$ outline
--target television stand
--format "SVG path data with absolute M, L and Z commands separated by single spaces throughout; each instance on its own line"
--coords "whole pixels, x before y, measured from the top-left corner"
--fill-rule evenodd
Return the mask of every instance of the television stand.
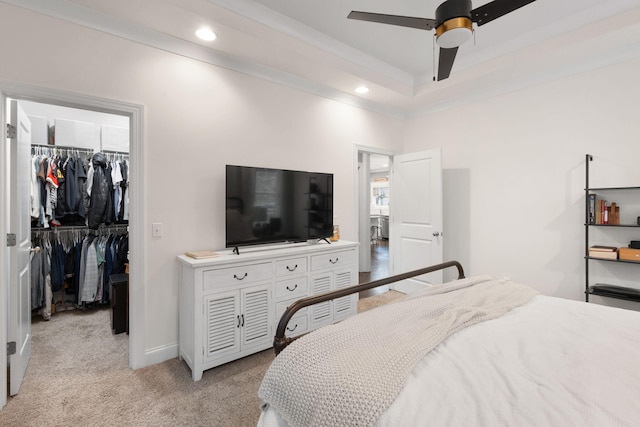
M 244 250 L 241 257 L 227 252 L 214 258 L 194 259 L 184 255 L 177 256 L 180 264 L 179 305 L 179 356 L 191 368 L 192 380 L 197 381 L 201 379 L 203 371 L 264 350 L 272 347 L 276 328 L 284 311 L 299 299 L 348 287 L 358 283 L 358 242 L 336 241 L 329 246 L 319 245 L 283 245 L 273 249 L 254 251 Z M 351 294 L 297 312 L 288 325 L 288 336 L 296 336 L 349 317 L 357 312 L 358 294 Z

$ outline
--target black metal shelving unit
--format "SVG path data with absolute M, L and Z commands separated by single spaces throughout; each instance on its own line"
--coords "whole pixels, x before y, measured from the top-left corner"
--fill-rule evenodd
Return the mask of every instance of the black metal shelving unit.
M 585 267 L 585 301 L 589 303 L 589 295 L 595 295 L 605 297 L 631 301 L 640 302 L 640 289 L 637 289 L 625 286 L 620 286 L 601 283 L 590 285 L 589 276 L 589 264 L 591 261 L 626 264 L 640 264 L 639 262 L 625 260 L 598 258 L 589 256 L 590 241 L 589 234 L 590 227 L 607 228 L 640 228 L 640 224 L 598 224 L 592 223 L 589 214 L 589 195 L 599 192 L 624 191 L 638 191 L 638 197 L 640 197 L 640 186 L 618 187 L 605 187 L 589 188 L 589 165 L 593 158 L 591 154 L 586 154 L 585 165 L 586 174 L 585 181 Z

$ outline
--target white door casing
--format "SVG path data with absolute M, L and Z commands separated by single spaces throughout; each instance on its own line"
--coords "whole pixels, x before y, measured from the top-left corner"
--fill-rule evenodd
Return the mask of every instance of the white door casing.
M 370 171 L 370 158 L 371 154 L 377 154 L 389 157 L 390 163 L 393 163 L 393 158 L 397 154 L 393 151 L 380 149 L 375 147 L 364 146 L 355 144 L 354 147 L 354 167 L 353 172 L 355 177 L 353 190 L 355 195 L 353 209 L 357 214 L 355 217 L 355 229 L 358 230 L 358 241 L 360 244 L 358 267 L 358 272 L 367 272 L 371 271 L 371 260 L 369 248 L 371 241 L 371 223 L 370 194 L 371 190 Z M 389 236 L 389 241 L 391 242 L 392 236 Z
M 358 206 L 358 231 L 360 248 L 368 248 L 371 242 L 370 229 L 370 153 L 361 151 L 362 161 L 357 160 L 358 168 L 358 182 L 359 184 L 357 192 L 359 201 Z M 368 250 L 359 250 L 359 272 L 371 272 L 371 252 Z
M 393 195 L 393 202 L 390 206 L 390 251 L 392 274 L 398 274 L 422 268 L 442 262 L 443 256 L 443 205 L 441 149 L 394 156 L 391 180 L 391 191 Z M 406 293 L 413 293 L 428 285 L 442 282 L 442 270 L 396 283 L 391 288 Z
M 26 371 L 31 353 L 31 305 L 30 260 L 31 247 L 30 234 L 30 198 L 25 196 L 30 193 L 30 163 L 31 125 L 29 120 L 17 101 L 11 99 L 10 106 L 10 124 L 15 130 L 15 137 L 8 140 L 10 155 L 9 201 L 9 232 L 16 234 L 16 245 L 9 248 L 9 266 L 10 271 L 9 288 L 9 318 L 8 339 L 10 343 L 15 342 L 15 353 L 8 356 L 9 373 L 9 387 L 10 395 L 17 394 Z

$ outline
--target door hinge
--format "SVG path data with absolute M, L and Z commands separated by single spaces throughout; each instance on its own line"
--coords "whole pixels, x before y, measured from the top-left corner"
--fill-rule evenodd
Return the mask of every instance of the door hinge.
M 7 356 L 12 356 L 10 355 L 16 354 L 17 348 L 15 340 L 10 342 L 7 342 Z
M 9 247 L 16 246 L 17 241 L 16 234 L 14 233 L 7 233 L 7 246 Z
M 7 124 L 6 130 L 7 136 L 7 138 L 13 139 L 17 137 L 17 131 L 16 126 L 10 125 L 12 124 Z

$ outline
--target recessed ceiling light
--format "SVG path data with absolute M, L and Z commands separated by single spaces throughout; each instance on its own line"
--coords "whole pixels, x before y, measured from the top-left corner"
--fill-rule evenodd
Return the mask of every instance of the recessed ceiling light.
M 356 88 L 355 91 L 360 94 L 364 94 L 369 92 L 369 88 L 365 86 L 360 86 Z
M 205 41 L 212 41 L 216 39 L 217 38 L 216 34 L 209 28 L 207 27 L 203 27 L 199 29 L 196 32 L 197 37 Z

